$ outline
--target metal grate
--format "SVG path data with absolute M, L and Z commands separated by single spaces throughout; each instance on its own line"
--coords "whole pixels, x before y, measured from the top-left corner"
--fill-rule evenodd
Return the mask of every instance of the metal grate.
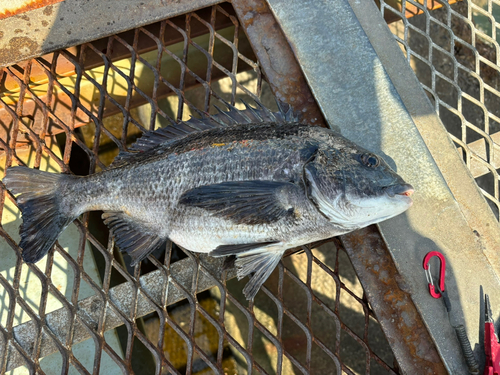
M 456 146 L 497 218 L 499 218 L 500 203 L 499 199 L 498 170 L 500 166 L 500 72 L 499 37 L 500 3 L 492 0 L 460 1 L 453 4 L 443 1 L 405 1 L 397 2 L 381 0 L 381 10 L 385 19 L 393 22 L 390 27 L 429 98 L 433 104 L 452 140 Z
M 398 372 L 392 353 L 339 240 L 334 240 L 312 251 L 307 247 L 282 262 L 252 303 L 245 301 L 241 293 L 243 282 L 235 281 L 233 270 L 223 270 L 221 261 L 184 252 L 170 243 L 164 253 L 155 254 L 135 268 L 117 251 L 98 213 L 87 213 L 65 230 L 53 252 L 36 265 L 23 264 L 17 244 L 20 215 L 13 197 L 1 183 L 0 208 L 1 221 L 0 312 L 0 373 L 23 366 L 31 373 L 155 373 L 160 374 L 301 373 L 394 374 Z M 19 163 L 50 171 L 85 175 L 107 167 L 120 150 L 126 149 L 145 131 L 205 113 L 214 113 L 214 104 L 222 106 L 220 98 L 238 106 L 238 99 L 258 97 L 270 107 L 273 99 L 250 46 L 229 4 L 222 4 L 7 67 L 0 71 L 0 169 Z

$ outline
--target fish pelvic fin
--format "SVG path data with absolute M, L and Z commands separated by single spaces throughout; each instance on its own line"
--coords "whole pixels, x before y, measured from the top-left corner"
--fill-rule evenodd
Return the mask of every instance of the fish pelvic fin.
M 167 238 L 161 236 L 147 223 L 134 218 L 122 212 L 104 212 L 102 216 L 104 222 L 109 228 L 115 240 L 116 244 L 121 251 L 127 253 L 132 259 L 131 266 L 135 266 L 146 257 L 165 243 Z
M 53 246 L 61 233 L 76 217 L 72 213 L 66 212 L 65 208 L 61 203 L 60 191 L 59 187 L 63 181 L 67 182 L 76 177 L 69 175 L 55 174 L 21 166 L 8 168 L 3 182 L 11 193 L 17 195 L 16 201 L 22 213 L 23 222 L 20 228 L 21 239 L 19 246 L 22 250 L 22 256 L 25 262 L 34 263 L 41 259 Z
M 281 259 L 287 248 L 282 242 L 267 242 L 263 243 L 258 243 L 242 245 L 223 245 L 218 247 L 209 254 L 213 256 L 236 255 L 235 265 L 237 269 L 237 276 L 239 281 L 249 274 L 253 273 L 249 281 L 244 288 L 243 292 L 247 300 L 253 300 L 259 290 L 263 284 L 271 274 Z M 230 250 L 231 247 L 235 247 L 233 251 Z

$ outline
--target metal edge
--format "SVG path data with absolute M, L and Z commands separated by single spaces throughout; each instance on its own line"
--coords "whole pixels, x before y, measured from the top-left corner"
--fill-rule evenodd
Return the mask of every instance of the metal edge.
M 101 38 L 157 21 L 182 14 L 222 2 L 221 0 L 144 0 L 140 2 L 133 0 L 90 0 L 86 1 L 74 0 L 66 0 L 59 3 L 30 11 L 19 15 L 0 20 L 0 68 L 49 53 L 59 49 L 65 48 Z

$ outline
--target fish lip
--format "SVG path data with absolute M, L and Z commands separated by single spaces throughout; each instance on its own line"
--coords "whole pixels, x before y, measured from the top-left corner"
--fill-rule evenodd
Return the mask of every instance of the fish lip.
M 386 194 L 388 195 L 392 198 L 396 196 L 396 195 L 404 197 L 409 197 L 414 193 L 414 189 L 412 185 L 408 184 L 396 184 L 398 185 L 394 185 L 388 186 L 383 189 Z

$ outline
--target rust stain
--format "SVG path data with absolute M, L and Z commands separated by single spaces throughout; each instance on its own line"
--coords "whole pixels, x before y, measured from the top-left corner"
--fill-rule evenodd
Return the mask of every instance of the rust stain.
M 27 37 L 14 37 L 9 40 L 9 47 L 0 48 L 0 66 L 6 64 L 10 61 L 18 60 L 27 55 L 31 54 L 35 52 L 39 46 L 39 44 L 33 40 Z
M 265 0 L 233 0 L 232 3 L 238 17 L 245 31 L 264 72 L 271 88 L 277 99 L 289 104 L 293 107 L 294 111 L 302 114 L 301 122 L 311 125 L 327 126 L 323 116 L 313 96 L 287 39 L 273 15 Z
M 367 294 L 368 298 L 401 367 L 410 373 L 419 373 L 440 374 L 447 373 L 429 333 L 412 300 L 406 284 L 396 268 L 388 250 L 376 226 L 372 226 L 341 236 L 341 240 L 362 285 Z
M 53 6 L 51 5 L 49 5 L 44 8 L 43 13 L 44 15 L 48 16 L 52 15 L 53 11 Z
M 36 9 L 44 7 L 47 7 L 43 12 L 44 15 L 49 16 L 53 13 L 52 4 L 58 3 L 64 0 L 25 0 L 22 5 L 0 5 L 0 19 L 8 18 L 17 15 Z

